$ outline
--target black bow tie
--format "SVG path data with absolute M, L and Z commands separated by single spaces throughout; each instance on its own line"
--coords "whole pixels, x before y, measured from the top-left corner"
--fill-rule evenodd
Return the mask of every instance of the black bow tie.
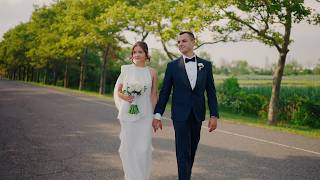
M 186 63 L 191 62 L 195 62 L 196 58 L 195 60 L 195 57 L 194 57 L 190 59 L 189 58 L 185 58 L 185 61 Z

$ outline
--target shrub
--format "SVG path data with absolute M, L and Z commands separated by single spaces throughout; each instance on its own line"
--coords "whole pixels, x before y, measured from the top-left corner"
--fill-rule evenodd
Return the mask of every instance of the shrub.
M 313 128 L 320 128 L 320 103 L 316 102 L 313 98 L 313 100 L 308 97 L 295 95 L 290 97 L 282 98 L 280 100 L 278 108 L 278 114 L 277 119 L 279 123 L 283 123 L 301 126 L 307 126 Z M 268 102 L 264 104 L 262 109 L 258 113 L 261 118 L 265 119 L 267 118 L 268 110 Z
M 292 96 L 287 99 L 281 100 L 279 104 L 280 104 L 279 109 L 279 114 L 278 118 L 282 121 L 288 122 L 290 124 L 305 126 L 307 126 L 315 128 L 320 128 L 320 104 L 314 100 L 309 99 L 308 97 L 296 96 Z
M 277 122 L 282 123 L 295 125 L 302 126 L 306 126 L 314 128 L 320 128 L 320 103 L 315 100 L 319 98 L 319 88 L 313 87 L 282 87 L 278 107 Z M 264 86 L 262 87 L 248 87 L 240 88 L 238 81 L 235 77 L 232 77 L 227 79 L 217 88 L 219 104 L 222 109 L 232 112 L 242 114 L 248 114 L 255 115 L 259 116 L 264 119 L 267 119 L 268 110 L 269 102 L 271 94 L 271 87 Z
M 237 106 L 238 108 L 237 96 L 240 91 L 241 90 L 237 79 L 233 77 L 232 77 L 223 81 L 222 85 L 218 88 L 218 95 L 219 101 L 221 108 L 223 108 L 231 110 L 234 112 L 238 112 L 234 109 L 238 109 Z
M 258 94 L 248 94 L 243 91 L 240 94 L 239 98 L 241 103 L 240 108 L 242 113 L 248 113 L 256 115 L 258 115 L 259 112 L 262 108 L 266 100 L 266 98 Z
M 258 94 L 251 94 L 241 90 L 237 79 L 233 77 L 232 77 L 225 80 L 218 91 L 218 95 L 221 108 L 228 110 L 232 112 L 243 114 L 249 113 L 251 114 L 258 115 L 258 113 L 264 103 L 265 99 L 264 97 Z

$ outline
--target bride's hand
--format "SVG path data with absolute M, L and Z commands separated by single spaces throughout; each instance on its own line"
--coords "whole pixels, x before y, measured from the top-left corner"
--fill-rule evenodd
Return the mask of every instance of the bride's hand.
M 125 95 L 121 93 L 119 93 L 119 97 L 124 100 L 130 103 L 132 103 L 134 99 L 134 96 L 131 96 Z

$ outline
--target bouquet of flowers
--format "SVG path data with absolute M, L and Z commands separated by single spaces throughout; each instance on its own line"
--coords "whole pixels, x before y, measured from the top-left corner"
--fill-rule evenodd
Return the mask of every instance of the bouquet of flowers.
M 123 93 L 130 96 L 134 96 L 134 99 L 129 108 L 128 113 L 131 114 L 137 114 L 139 113 L 139 109 L 137 104 L 136 103 L 136 98 L 139 96 L 144 95 L 142 94 L 146 91 L 147 87 L 140 84 L 127 84 L 126 88 L 127 89 L 123 90 Z

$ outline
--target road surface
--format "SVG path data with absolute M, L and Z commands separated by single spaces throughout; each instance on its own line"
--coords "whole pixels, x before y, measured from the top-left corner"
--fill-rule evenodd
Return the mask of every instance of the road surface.
M 39 87 L 19 82 L 0 80 L 0 180 L 24 180 L 28 179 L 37 180 L 124 180 L 121 163 L 118 152 L 119 142 L 119 123 L 116 119 L 117 111 L 112 101 L 83 95 L 63 92 L 49 88 Z M 193 171 L 192 180 L 242 179 L 320 179 L 320 138 L 310 138 L 254 127 L 224 122 L 219 122 L 219 128 L 214 132 L 210 134 L 204 125 Z M 174 144 L 174 132 L 168 114 L 164 122 L 164 130 L 154 134 L 153 143 L 154 148 L 153 155 L 153 167 L 151 180 L 177 180 L 177 173 Z

